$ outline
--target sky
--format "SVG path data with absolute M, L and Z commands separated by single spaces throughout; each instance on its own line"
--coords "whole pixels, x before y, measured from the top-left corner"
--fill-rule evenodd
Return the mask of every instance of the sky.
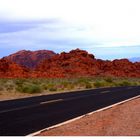
M 79 48 L 87 51 L 94 54 L 97 58 L 106 59 L 127 58 L 140 57 L 140 7 L 139 9 L 140 1 L 138 0 L 0 0 L 0 57 L 5 56 L 20 50 L 38 50 L 43 49 L 52 50 L 58 53 L 64 51 L 68 52 L 73 49 Z

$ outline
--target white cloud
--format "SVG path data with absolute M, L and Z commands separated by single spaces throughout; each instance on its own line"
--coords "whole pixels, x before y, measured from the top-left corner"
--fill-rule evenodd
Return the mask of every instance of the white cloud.
M 139 17 L 140 15 L 139 0 L 4 0 L 0 0 L 0 13 L 5 13 L 7 14 L 7 18 L 10 18 L 14 20 L 24 20 L 52 18 L 57 18 L 63 20 L 68 23 L 72 25 L 82 25 L 87 27 L 91 27 L 91 29 L 88 34 L 89 34 L 89 38 L 93 38 L 94 37 L 98 40 L 103 41 L 107 40 L 117 42 L 114 40 L 121 40 L 121 42 L 129 42 L 127 43 L 128 45 L 130 40 L 139 43 L 140 29 L 139 27 L 140 23 Z
M 44 23 L 33 29 L 29 29 L 28 31 L 20 31 L 15 33 L 12 38 L 13 33 L 9 33 L 8 38 L 3 40 L 3 42 L 9 41 L 13 47 L 17 36 L 18 40 L 17 47 L 23 40 L 23 44 L 29 46 L 38 45 L 37 43 L 44 45 L 43 43 L 45 39 L 49 42 L 54 41 L 54 44 L 58 42 L 58 46 L 62 45 L 62 42 L 65 43 L 64 47 L 69 44 L 69 46 L 74 44 L 78 46 L 78 44 L 86 47 L 92 49 L 95 47 L 103 47 L 128 46 L 139 45 L 140 43 L 140 8 L 139 9 L 140 1 L 138 0 L 0 0 L 0 20 L 8 20 L 11 22 L 22 21 L 20 22 L 26 21 L 41 20 L 56 19 L 60 20 L 60 23 L 52 24 L 49 25 L 44 22 Z M 3 33 L 0 35 L 4 37 Z

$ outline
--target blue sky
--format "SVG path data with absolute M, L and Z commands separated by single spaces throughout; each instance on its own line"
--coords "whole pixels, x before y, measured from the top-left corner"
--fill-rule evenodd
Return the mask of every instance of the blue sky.
M 0 0 L 0 57 L 2 57 L 23 49 L 32 50 L 36 50 L 43 49 L 52 50 L 56 52 L 69 51 L 69 50 L 78 48 L 86 50 L 91 53 L 93 53 L 98 58 L 107 59 L 124 58 L 139 57 L 140 51 L 140 15 L 139 0 L 76 0 L 11 0 Z

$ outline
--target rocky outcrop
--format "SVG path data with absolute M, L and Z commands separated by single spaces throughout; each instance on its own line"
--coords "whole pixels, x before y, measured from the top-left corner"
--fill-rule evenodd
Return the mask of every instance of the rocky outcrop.
M 26 68 L 18 65 L 18 64 L 15 63 L 10 61 L 3 58 L 4 59 L 0 59 L 0 78 L 28 78 L 30 74 L 30 73 L 29 69 Z
M 44 77 L 52 77 L 50 78 L 59 77 L 70 77 L 89 76 L 105 76 L 124 77 L 140 77 L 140 63 L 133 63 L 126 59 L 123 59 L 111 61 L 106 61 L 98 59 L 95 59 L 94 55 L 90 54 L 88 54 L 88 52 L 82 50 L 76 49 L 77 50 L 73 50 L 68 53 L 66 53 L 64 52 L 50 59 L 44 61 L 37 67 L 36 71 L 40 72 L 41 73 L 37 75 L 41 78 L 41 74 L 44 74 Z
M 20 51 L 6 57 L 4 58 L 6 59 L 16 63 L 20 65 L 24 66 L 28 68 L 35 68 L 41 61 L 45 59 L 49 59 L 53 56 L 57 54 L 52 51 L 45 50 L 31 51 L 23 50 L 21 51 Z
M 89 54 L 85 51 L 81 51 L 83 50 L 75 49 L 77 50 L 73 50 L 68 53 L 66 53 L 64 52 L 58 55 L 57 55 L 50 59 L 43 61 L 36 69 L 36 71 L 38 71 L 45 74 L 44 75 L 44 76 L 51 77 L 70 77 L 85 76 L 89 76 L 94 75 L 94 72 L 97 71 L 97 67 L 94 62 L 95 59 L 93 55 L 91 54 Z M 41 76 L 40 74 L 39 77 Z
M 79 49 L 78 49 L 67 52 L 69 53 L 63 52 L 60 54 L 55 54 L 55 55 L 48 58 L 39 63 L 38 59 L 36 60 L 39 56 L 35 54 L 35 58 L 33 54 L 32 56 L 32 60 L 34 60 L 38 61 L 35 65 L 30 65 L 27 67 L 33 67 L 38 64 L 35 69 L 28 69 L 13 62 L 12 62 L 5 58 L 0 60 L 0 77 L 2 78 L 9 77 L 13 78 L 17 77 L 34 78 L 62 78 L 67 77 L 67 78 L 71 77 L 100 76 L 124 77 L 139 77 L 140 79 L 140 62 L 137 62 L 133 63 L 126 59 L 115 60 L 111 61 L 106 61 L 99 59 L 95 59 L 94 55 L 90 54 L 86 51 L 81 50 Z M 26 53 L 28 52 L 23 51 L 22 50 L 21 54 Z M 20 55 L 18 59 L 19 59 L 21 55 Z M 31 62 L 30 60 L 29 63 Z

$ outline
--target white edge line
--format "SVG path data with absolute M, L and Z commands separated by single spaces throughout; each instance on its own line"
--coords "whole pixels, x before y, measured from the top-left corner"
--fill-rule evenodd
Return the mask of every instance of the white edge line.
M 63 125 L 67 124 L 74 121 L 84 117 L 87 116 L 88 116 L 95 113 L 109 109 L 116 106 L 124 103 L 135 99 L 140 97 L 140 95 L 133 97 L 129 99 L 116 103 L 111 105 L 97 110 L 86 114 L 80 116 L 73 119 L 71 119 L 67 121 L 57 124 L 47 128 L 45 128 L 36 132 L 32 133 L 28 135 L 27 134 L 27 138 L 29 136 L 34 136 L 40 134 L 41 132 L 49 130 L 54 128 L 59 127 Z

